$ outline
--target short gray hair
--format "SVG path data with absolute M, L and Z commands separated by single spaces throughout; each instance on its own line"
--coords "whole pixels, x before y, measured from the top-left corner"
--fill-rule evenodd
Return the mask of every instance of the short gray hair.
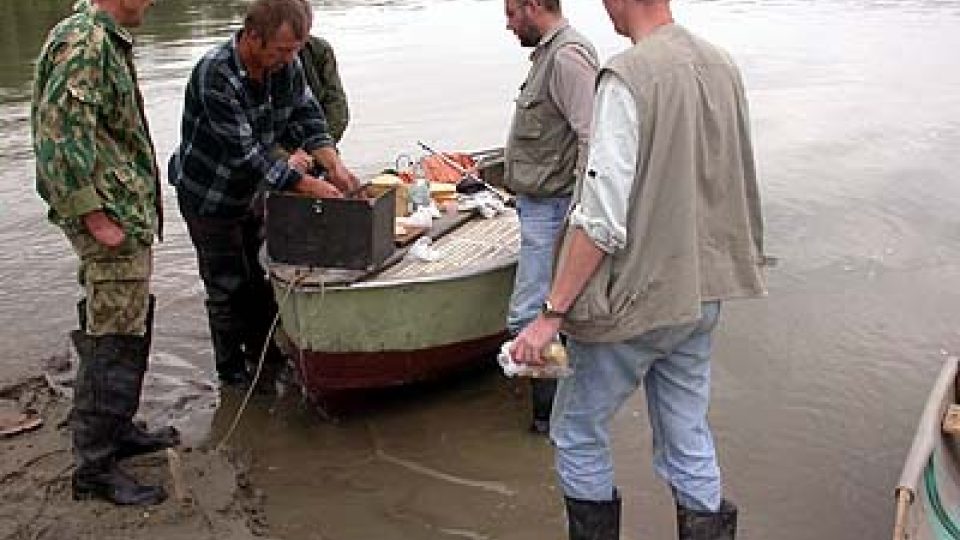
M 310 25 L 308 16 L 303 6 L 303 0 L 254 0 L 248 8 L 244 21 L 244 31 L 254 31 L 264 42 L 273 37 L 284 24 L 289 24 L 296 38 L 302 40 L 306 38 Z

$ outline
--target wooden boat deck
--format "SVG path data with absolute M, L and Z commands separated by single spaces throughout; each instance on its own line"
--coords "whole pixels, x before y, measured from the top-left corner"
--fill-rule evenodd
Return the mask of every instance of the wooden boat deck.
M 440 253 L 440 259 L 434 262 L 424 262 L 411 257 L 407 257 L 370 280 L 373 281 L 385 281 L 444 276 L 472 270 L 481 270 L 516 260 L 519 250 L 519 224 L 514 214 L 491 219 L 475 218 L 448 234 L 435 241 L 433 245 Z
M 519 252 L 520 242 L 520 226 L 515 210 L 508 210 L 493 218 L 474 217 L 446 234 L 433 241 L 432 247 L 439 251 L 441 257 L 435 262 L 423 261 L 408 255 L 383 269 L 375 272 L 315 268 L 267 262 L 272 277 L 286 284 L 295 284 L 295 288 L 342 287 L 358 288 L 387 286 L 422 281 L 440 281 L 475 274 L 515 263 Z M 399 248 L 396 256 L 402 256 L 410 246 Z

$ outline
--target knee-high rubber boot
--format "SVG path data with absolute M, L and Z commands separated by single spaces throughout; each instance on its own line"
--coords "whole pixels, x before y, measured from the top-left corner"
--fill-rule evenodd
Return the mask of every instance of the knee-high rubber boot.
M 173 447 L 180 444 L 180 435 L 177 429 L 171 426 L 165 426 L 153 431 L 147 430 L 145 424 L 133 421 L 140 401 L 144 376 L 148 368 L 149 353 L 152 342 L 153 328 L 156 300 L 154 295 L 150 295 L 146 323 L 146 333 L 136 350 L 131 351 L 131 361 L 130 366 L 132 379 L 136 380 L 137 385 L 129 390 L 136 393 L 130 397 L 136 405 L 132 409 L 133 413 L 124 423 L 118 438 L 116 455 L 117 459 L 124 459 Z
M 71 418 L 76 466 L 72 479 L 73 497 L 78 500 L 93 498 L 104 499 L 119 505 L 147 505 L 160 504 L 167 496 L 162 487 L 141 485 L 116 465 L 116 442 L 128 412 L 132 408 L 130 372 L 123 363 L 130 359 L 124 357 L 131 350 L 142 345 L 143 337 L 127 336 L 90 336 L 81 331 L 74 331 L 72 335 L 80 360 L 75 387 L 74 407 Z
M 677 511 L 678 533 L 679 540 L 735 540 L 737 525 L 738 508 L 731 502 L 724 498 L 717 512 L 695 511 L 677 504 Z
M 133 417 L 137 413 L 134 408 L 134 415 L 122 423 L 116 442 L 116 459 L 120 460 L 157 451 L 175 446 L 180 444 L 180 434 L 173 426 L 166 426 L 154 431 L 148 431 L 142 423 L 134 422 Z M 134 362 L 137 370 L 138 383 L 136 401 L 138 407 L 142 391 L 142 381 L 147 368 L 149 353 L 152 341 L 153 327 L 156 299 L 154 295 L 150 295 L 146 323 L 146 333 L 140 347 L 131 358 Z M 82 300 L 77 304 L 78 318 L 82 334 L 86 327 L 86 301 Z M 74 343 L 78 342 L 75 336 Z
M 568 522 L 568 540 L 619 540 L 620 536 L 621 499 L 618 491 L 614 490 L 613 501 L 592 501 L 580 500 L 567 497 L 565 499 Z
M 275 389 L 275 384 L 287 361 L 274 340 L 270 330 L 278 309 L 270 284 L 263 277 L 251 277 L 250 288 L 244 300 L 243 308 L 245 327 L 243 344 L 251 364 L 251 370 L 255 370 L 263 354 L 263 364 L 257 388 L 262 392 L 269 393 Z
M 208 300 L 206 304 L 215 357 L 216 370 L 221 381 L 228 385 L 243 385 L 249 383 L 250 378 L 247 367 L 247 357 L 243 351 L 244 331 L 243 322 L 230 306 Z
M 532 412 L 532 422 L 530 427 L 530 431 L 536 433 L 545 434 L 549 433 L 549 425 L 553 402 L 557 387 L 557 379 L 544 379 L 530 378 L 531 390 Z

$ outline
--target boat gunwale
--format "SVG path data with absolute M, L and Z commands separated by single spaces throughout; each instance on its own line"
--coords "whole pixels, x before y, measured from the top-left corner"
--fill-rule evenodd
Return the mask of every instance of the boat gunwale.
M 918 422 L 916 431 L 904 463 L 901 474 L 894 492 L 897 506 L 894 525 L 894 540 L 903 540 L 907 538 L 909 509 L 916 502 L 923 473 L 942 436 L 942 423 L 944 415 L 949 405 L 957 402 L 958 366 L 959 358 L 952 356 L 946 359 L 930 391 L 922 413 Z
M 897 489 L 907 489 L 914 493 L 919 484 L 922 472 L 941 435 L 942 419 L 948 405 L 956 402 L 956 380 L 958 373 L 958 358 L 950 357 L 944 363 L 937 378 L 928 395 L 928 399 L 918 422 L 918 426 L 898 482 Z

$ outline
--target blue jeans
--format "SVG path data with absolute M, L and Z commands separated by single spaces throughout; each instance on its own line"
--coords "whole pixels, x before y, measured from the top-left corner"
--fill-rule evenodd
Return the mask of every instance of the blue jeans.
M 507 325 L 510 334 L 516 335 L 539 314 L 540 309 L 549 291 L 551 281 L 555 250 L 570 203 L 570 197 L 535 198 L 518 194 L 516 203 L 521 229 L 521 245 L 513 292 L 510 301 Z
M 711 334 L 719 318 L 720 302 L 703 303 L 701 320 L 692 324 L 656 329 L 631 340 L 617 343 L 590 343 L 568 339 L 568 349 L 573 375 L 560 381 L 551 419 L 551 437 L 556 448 L 556 465 L 565 496 L 581 500 L 610 501 L 614 486 L 609 427 L 611 419 L 631 394 L 642 384 L 645 388 L 653 442 L 653 462 L 655 470 L 671 487 L 678 503 L 692 510 L 714 512 L 719 508 L 722 497 L 721 479 L 712 437 L 707 421 L 710 381 Z

